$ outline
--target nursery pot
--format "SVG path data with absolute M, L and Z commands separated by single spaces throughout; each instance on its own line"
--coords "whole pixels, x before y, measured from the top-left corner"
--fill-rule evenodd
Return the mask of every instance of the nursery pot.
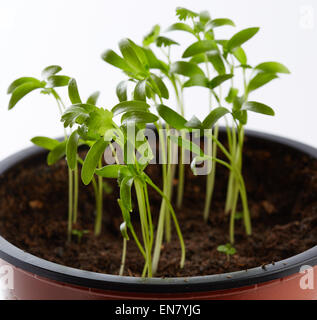
M 0 278 L 2 285 L 0 290 L 8 299 L 244 299 L 317 299 L 317 289 L 314 282 L 314 273 L 317 277 L 317 246 L 290 258 L 268 265 L 247 270 L 223 274 L 182 278 L 154 278 L 148 279 L 96 273 L 72 268 L 47 261 L 23 251 L 10 243 L 0 236 Z M 298 142 L 268 134 L 247 130 L 246 135 L 255 139 L 264 140 L 293 149 L 297 152 L 306 154 L 317 160 L 317 150 L 311 147 Z M 40 156 L 44 151 L 36 147 L 32 147 L 13 155 L 1 162 L 0 167 L 0 174 L 29 159 Z

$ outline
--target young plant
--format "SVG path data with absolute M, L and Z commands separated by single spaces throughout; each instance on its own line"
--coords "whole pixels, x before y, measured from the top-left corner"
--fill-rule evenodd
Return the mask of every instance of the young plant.
M 224 245 L 220 245 L 217 247 L 217 251 L 221 252 L 222 253 L 226 254 L 228 263 L 230 261 L 230 257 L 236 253 L 236 249 L 233 247 L 231 243 L 228 243 Z
M 52 65 L 45 68 L 41 73 L 42 79 L 38 79 L 33 77 L 21 77 L 12 82 L 7 91 L 7 93 L 11 95 L 9 102 L 9 111 L 25 96 L 35 90 L 40 90 L 40 93 L 52 96 L 56 101 L 60 114 L 62 114 L 65 106 L 61 98 L 57 92 L 56 88 L 67 86 L 70 80 L 70 77 L 58 74 L 62 69 L 60 66 Z M 47 137 L 34 137 L 31 141 L 35 144 L 50 151 L 49 152 L 47 158 L 48 165 L 52 165 L 65 156 L 66 152 L 66 145 L 68 138 L 66 130 L 64 130 L 64 141 L 61 142 Z M 69 193 L 68 216 L 68 240 L 71 239 L 73 216 L 75 223 L 77 218 L 78 196 L 78 179 L 76 179 L 76 171 L 74 175 L 71 169 L 68 170 L 69 182 Z M 73 184 L 73 179 L 75 179 L 75 187 Z

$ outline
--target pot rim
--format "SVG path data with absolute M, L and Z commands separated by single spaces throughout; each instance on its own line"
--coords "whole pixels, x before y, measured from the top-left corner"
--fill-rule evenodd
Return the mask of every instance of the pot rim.
M 147 278 L 124 276 L 105 274 L 82 270 L 61 265 L 37 257 L 24 251 L 13 245 L 0 236 L 0 258 L 16 267 L 41 277 L 56 281 L 79 286 L 110 291 L 144 292 L 151 293 L 175 293 L 213 291 L 231 289 L 254 285 L 261 283 L 286 277 L 299 272 L 302 265 L 306 265 L 313 266 L 317 265 L 317 246 L 289 258 L 261 267 L 256 267 L 251 269 L 227 273 L 212 275 L 189 277 L 167 278 Z M 246 130 L 246 135 L 252 138 L 256 138 L 273 142 L 290 148 L 308 155 L 317 159 L 317 149 L 311 146 L 286 138 L 279 136 L 252 130 Z M 43 154 L 47 151 L 35 146 L 32 146 L 10 156 L 0 162 L 0 176 L 8 170 L 18 164 L 36 156 Z M 223 127 L 220 131 L 224 131 Z

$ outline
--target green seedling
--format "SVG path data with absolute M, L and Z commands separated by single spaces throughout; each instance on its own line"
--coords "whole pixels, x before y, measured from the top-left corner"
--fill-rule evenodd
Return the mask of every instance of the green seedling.
M 84 235 L 90 233 L 90 231 L 88 230 L 81 230 L 73 229 L 72 231 L 72 235 L 76 236 L 77 238 L 77 243 L 80 244 L 82 239 Z
M 236 253 L 236 249 L 231 245 L 233 244 L 228 243 L 225 245 L 220 245 L 217 247 L 217 251 L 221 252 L 222 253 L 226 254 L 228 262 L 230 261 L 230 257 Z

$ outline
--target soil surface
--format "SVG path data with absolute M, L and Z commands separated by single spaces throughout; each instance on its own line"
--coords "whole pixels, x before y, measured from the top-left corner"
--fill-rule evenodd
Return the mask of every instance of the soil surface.
M 224 202 L 229 171 L 218 165 L 214 198 L 208 223 L 203 222 L 202 214 L 204 205 L 205 177 L 193 175 L 187 167 L 183 208 L 176 210 L 186 244 L 186 263 L 184 269 L 179 269 L 180 247 L 175 231 L 171 243 L 164 243 L 157 276 L 162 277 L 207 275 L 252 268 L 290 257 L 317 245 L 317 161 L 309 157 L 286 147 L 252 138 L 247 138 L 245 143 L 244 162 L 244 173 L 248 194 L 253 230 L 252 236 L 246 237 L 242 220 L 236 220 L 236 245 L 237 253 L 228 261 L 226 255 L 217 251 L 217 245 L 228 243 L 229 218 L 224 212 Z M 0 177 L 0 234 L 13 244 L 30 253 L 53 262 L 80 269 L 111 274 L 118 274 L 121 260 L 122 239 L 119 227 L 122 221 L 121 213 L 117 204 L 118 190 L 116 181 L 110 181 L 109 186 L 114 190 L 104 194 L 104 207 L 103 232 L 99 238 L 93 237 L 95 206 L 92 188 L 80 185 L 79 220 L 74 229 L 91 231 L 83 236 L 80 243 L 75 235 L 70 243 L 66 243 L 67 217 L 67 173 L 66 164 L 64 160 L 50 167 L 45 164 L 45 154 L 29 160 L 9 171 Z M 125 275 L 139 276 L 143 268 L 144 261 L 132 239 L 128 244 L 128 251 Z M 156 224 L 161 198 L 150 190 L 150 198 L 154 221 Z M 159 183 L 160 170 L 159 166 L 151 165 L 147 170 L 153 180 Z M 138 214 L 137 207 L 132 215 L 133 222 L 137 230 Z M 174 186 L 179 182 L 175 179 Z

